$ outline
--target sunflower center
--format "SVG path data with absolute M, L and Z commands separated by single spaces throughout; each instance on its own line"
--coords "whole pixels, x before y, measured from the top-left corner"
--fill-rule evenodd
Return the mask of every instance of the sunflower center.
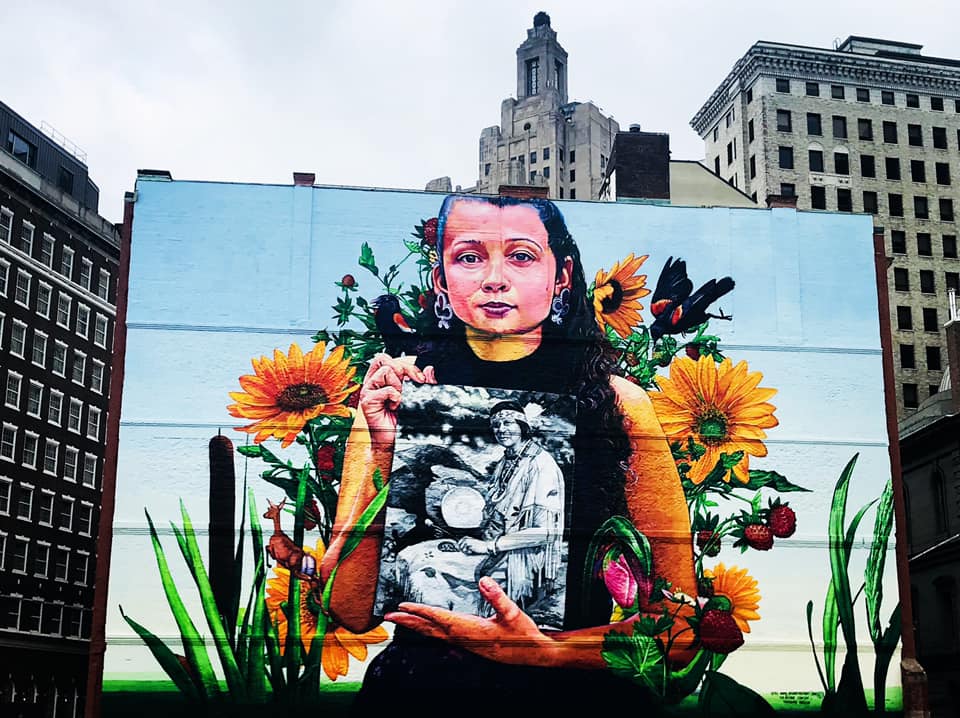
M 616 311 L 620 306 L 623 300 L 624 292 L 622 285 L 616 279 L 610 279 L 607 283 L 612 289 L 612 293 L 601 301 L 601 305 L 603 313 L 610 313 Z
M 282 410 L 291 412 L 302 411 L 320 404 L 327 403 L 327 394 L 321 386 L 309 382 L 287 386 L 276 398 L 276 404 Z
M 718 445 L 722 443 L 726 437 L 727 431 L 727 419 L 723 413 L 713 407 L 709 407 L 698 417 L 697 424 L 697 433 L 702 443 L 706 445 Z

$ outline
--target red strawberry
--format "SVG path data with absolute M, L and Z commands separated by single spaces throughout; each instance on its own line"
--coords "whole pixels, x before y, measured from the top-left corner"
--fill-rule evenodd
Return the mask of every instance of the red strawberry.
M 699 625 L 699 632 L 701 643 L 705 649 L 722 654 L 728 654 L 743 645 L 744 641 L 743 635 L 732 616 L 729 612 L 716 609 L 709 609 L 702 614 Z
M 690 358 L 694 360 L 699 360 L 701 355 L 699 345 L 693 344 L 687 344 L 685 348 L 686 355 Z
M 429 218 L 424 224 L 424 241 L 428 246 L 432 247 L 436 245 L 437 240 L 438 218 Z
M 778 504 L 770 510 L 770 516 L 767 520 L 771 532 L 778 538 L 788 538 L 793 535 L 797 528 L 797 516 L 790 507 L 785 504 Z
M 720 552 L 721 542 L 719 537 L 713 538 L 716 536 L 715 532 L 707 529 L 698 531 L 697 536 L 697 546 L 702 552 L 707 547 L 705 554 L 711 557 L 717 556 Z
M 326 473 L 332 472 L 335 467 L 334 461 L 335 453 L 335 447 L 331 444 L 322 444 L 317 451 L 317 460 L 316 464 L 319 471 Z
M 770 550 L 774 543 L 773 534 L 769 526 L 764 524 L 749 524 L 744 529 L 743 536 L 748 545 L 752 548 L 763 551 Z
M 349 274 L 345 274 L 342 278 L 340 283 L 345 287 L 350 288 L 356 286 L 356 281 L 353 275 Z

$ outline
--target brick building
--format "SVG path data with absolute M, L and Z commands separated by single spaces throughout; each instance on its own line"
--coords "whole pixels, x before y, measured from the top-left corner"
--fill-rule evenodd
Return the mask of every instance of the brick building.
M 0 103 L 0 388 L 0 597 L 0 715 L 82 716 L 89 654 L 97 542 L 100 512 L 120 244 L 117 229 L 98 214 L 98 189 L 90 179 L 82 155 L 67 149 Z
M 747 51 L 690 122 L 705 142 L 706 164 L 718 175 L 762 203 L 770 195 L 796 196 L 799 209 L 871 213 L 885 233 L 887 254 L 891 257 L 889 282 L 898 411 L 901 418 L 913 413 L 926 397 L 937 393 L 945 368 L 943 297 L 960 283 L 955 213 L 960 199 L 960 61 L 924 56 L 919 45 L 852 36 L 832 50 L 759 41 Z

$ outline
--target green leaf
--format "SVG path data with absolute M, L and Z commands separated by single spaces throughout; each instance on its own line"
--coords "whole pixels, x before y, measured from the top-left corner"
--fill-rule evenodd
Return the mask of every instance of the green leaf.
M 182 694 L 190 701 L 199 701 L 203 698 L 198 687 L 177 656 L 166 646 L 161 639 L 144 627 L 126 615 L 120 605 L 120 613 L 127 623 L 145 643 L 160 666 Z
M 880 640 L 881 632 L 879 613 L 882 596 L 882 580 L 888 546 L 888 541 L 893 525 L 893 493 L 892 480 L 888 480 L 881 496 L 876 513 L 871 550 L 867 560 L 865 574 L 865 595 L 868 625 L 872 641 L 876 644 Z
M 706 718 L 737 717 L 761 717 L 766 716 L 775 717 L 776 713 L 772 706 L 759 694 L 725 675 L 715 671 L 706 671 L 704 685 L 701 690 L 698 704 L 701 712 Z
M 184 536 L 187 549 L 186 559 L 191 568 L 200 597 L 207 624 L 214 640 L 230 693 L 234 700 L 243 701 L 246 697 L 246 687 L 242 680 L 235 656 L 231 650 L 228 638 L 215 601 L 212 589 L 200 552 L 191 520 L 181 500 L 180 505 Z
M 901 612 L 899 601 L 891 616 L 888 627 L 875 644 L 876 657 L 874 671 L 874 711 L 878 714 L 885 710 L 885 698 L 886 678 L 891 660 L 901 636 Z
M 253 444 L 251 445 L 242 445 L 237 447 L 238 453 L 248 458 L 259 458 L 261 455 L 261 446 L 258 444 Z
M 808 631 L 808 635 L 815 663 L 820 680 L 825 692 L 827 691 L 827 684 L 821 667 L 813 636 L 812 622 L 813 600 L 807 602 L 806 611 L 806 616 Z
M 765 487 L 770 488 L 778 492 L 809 492 L 810 490 L 791 483 L 782 474 L 772 471 L 749 470 L 749 481 L 744 488 L 752 490 L 756 490 Z
M 361 247 L 361 253 L 358 262 L 360 266 L 365 268 L 376 276 L 379 276 L 379 271 L 376 265 L 373 251 L 368 243 L 364 242 Z
M 668 675 L 666 695 L 667 700 L 673 703 L 678 702 L 695 691 L 711 662 L 712 652 L 700 648 L 692 661 L 680 671 L 670 671 Z
M 631 636 L 615 630 L 605 634 L 601 655 L 610 669 L 614 674 L 644 686 L 658 694 L 662 694 L 662 682 L 664 671 L 662 650 L 655 639 L 642 633 L 635 627 Z
M 188 661 L 199 677 L 204 697 L 216 696 L 219 692 L 219 686 L 203 640 L 189 615 L 172 578 L 164 551 L 149 513 L 145 510 L 152 544 L 162 584 L 167 601 L 178 627 L 182 644 Z

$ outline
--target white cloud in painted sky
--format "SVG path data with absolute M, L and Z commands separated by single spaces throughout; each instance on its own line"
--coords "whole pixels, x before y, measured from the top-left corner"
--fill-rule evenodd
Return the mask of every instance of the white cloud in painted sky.
M 623 126 L 639 121 L 645 129 L 670 132 L 674 158 L 702 158 L 702 144 L 687 122 L 750 44 L 760 39 L 826 47 L 853 34 L 919 43 L 928 55 L 958 58 L 955 39 L 960 10 L 949 0 L 920 0 L 910 3 L 811 0 L 801 4 L 752 0 L 722 4 L 677 0 L 667 3 L 608 0 L 602 3 L 489 0 L 474 3 L 377 0 L 290 2 L 213 2 L 170 0 L 159 2 L 37 0 L 5 4 L 0 64 L 5 68 L 0 99 L 36 125 L 45 120 L 86 151 L 93 179 L 101 188 L 101 214 L 114 221 L 121 217 L 123 192 L 132 189 L 137 168 L 168 168 L 176 178 L 291 183 L 294 170 L 315 171 L 319 183 L 415 188 L 442 174 L 467 187 L 476 180 L 479 130 L 499 122 L 499 101 L 515 92 L 515 51 L 537 10 L 547 10 L 570 57 L 570 99 L 594 101 Z

